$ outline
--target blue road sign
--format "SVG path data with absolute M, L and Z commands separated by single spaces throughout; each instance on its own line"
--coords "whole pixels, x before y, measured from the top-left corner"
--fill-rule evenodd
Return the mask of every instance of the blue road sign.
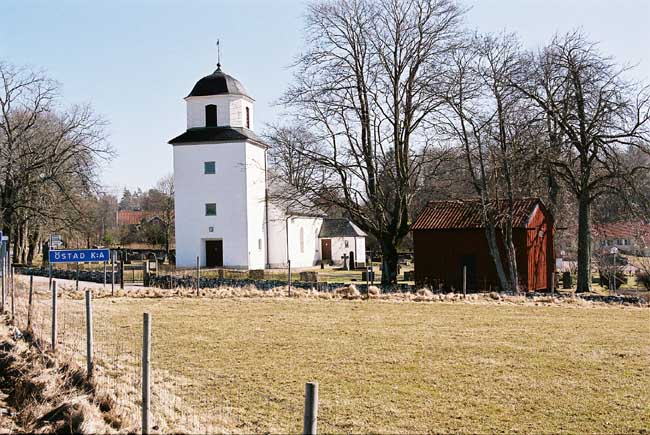
M 49 250 L 49 259 L 50 263 L 67 263 L 90 262 L 102 262 L 110 260 L 110 249 L 80 249 L 78 250 Z

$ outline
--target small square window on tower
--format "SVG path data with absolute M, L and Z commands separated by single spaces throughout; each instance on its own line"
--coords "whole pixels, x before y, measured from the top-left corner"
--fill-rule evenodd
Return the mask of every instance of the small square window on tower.
M 209 162 L 204 162 L 204 174 L 215 174 L 216 172 L 216 165 L 214 161 L 207 161 Z
M 216 203 L 206 203 L 205 206 L 205 215 L 208 216 L 216 216 Z

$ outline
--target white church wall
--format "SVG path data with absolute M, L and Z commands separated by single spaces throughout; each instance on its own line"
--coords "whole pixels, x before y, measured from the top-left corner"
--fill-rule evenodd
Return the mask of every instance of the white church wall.
M 287 226 L 286 215 L 276 204 L 269 203 L 269 263 L 272 268 L 282 268 L 287 266 L 287 243 L 288 241 L 292 267 L 311 267 L 320 259 L 320 241 L 318 237 L 322 223 L 322 218 L 297 216 L 289 217 L 289 237 L 287 241 L 286 231 Z M 302 227 L 303 245 L 301 250 L 300 232 Z
M 243 99 L 237 99 L 232 101 L 230 105 L 230 125 L 233 127 L 243 127 L 242 114 L 242 107 Z
M 248 253 L 248 263 L 250 269 L 264 269 L 266 264 L 265 219 L 265 152 L 263 148 L 246 142 L 246 185 L 247 207 Z
M 230 108 L 233 97 L 229 95 L 215 95 L 213 96 L 204 96 L 190 97 L 186 98 L 187 106 L 187 128 L 202 128 L 206 126 L 205 111 L 205 105 L 213 104 L 217 106 L 217 126 L 224 126 L 231 125 L 231 110 Z
M 312 267 L 320 258 L 320 248 L 318 236 L 322 225 L 322 218 L 312 217 L 293 217 L 289 219 L 289 244 L 291 264 L 294 268 L 303 267 Z
M 268 205 L 268 253 L 269 251 L 268 262 L 272 268 L 285 267 L 287 259 L 285 217 L 284 213 L 274 204 L 270 202 Z
M 355 260 L 357 264 L 364 264 L 365 266 L 366 258 L 366 246 L 365 241 L 366 241 L 365 237 L 356 237 L 355 240 L 356 251 L 355 252 L 357 256 Z
M 244 96 L 223 94 L 225 95 L 202 96 L 190 97 L 186 98 L 187 106 L 187 128 L 200 128 L 205 127 L 205 105 L 213 104 L 217 106 L 217 126 L 245 127 L 245 107 L 249 108 L 251 127 L 252 130 L 254 113 L 253 106 L 253 100 Z
M 246 147 L 241 143 L 220 143 L 216 144 L 195 144 L 173 146 L 176 226 L 176 258 L 177 266 L 184 267 L 195 265 L 195 257 L 199 255 L 201 265 L 205 265 L 205 240 L 223 240 L 223 257 L 225 266 L 244 267 L 248 264 L 248 246 L 246 208 L 246 183 L 244 162 Z M 216 161 L 216 174 L 212 175 L 203 174 L 205 161 Z M 216 203 L 217 216 L 205 216 L 205 203 Z

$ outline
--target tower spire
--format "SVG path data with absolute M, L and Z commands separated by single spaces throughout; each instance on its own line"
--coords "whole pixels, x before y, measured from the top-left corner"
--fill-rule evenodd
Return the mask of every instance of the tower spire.
M 218 38 L 216 44 L 217 46 L 218 56 L 217 71 L 221 71 L 220 53 L 220 41 Z

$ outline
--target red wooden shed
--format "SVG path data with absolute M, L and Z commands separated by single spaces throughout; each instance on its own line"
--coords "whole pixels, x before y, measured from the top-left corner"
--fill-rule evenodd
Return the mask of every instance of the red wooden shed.
M 486 290 L 495 290 L 500 288 L 495 265 L 489 250 L 481 215 L 480 202 L 473 201 L 431 201 L 420 214 L 413 225 L 415 280 L 417 284 L 448 289 L 462 290 L 463 268 L 467 266 L 467 287 L 469 291 Z M 515 200 L 515 217 L 513 227 L 513 236 L 517 258 L 517 266 L 521 289 L 528 291 L 550 290 L 555 267 L 554 248 L 554 229 L 553 218 L 540 199 L 533 198 Z M 498 241 L 503 258 L 505 253 L 499 232 Z

